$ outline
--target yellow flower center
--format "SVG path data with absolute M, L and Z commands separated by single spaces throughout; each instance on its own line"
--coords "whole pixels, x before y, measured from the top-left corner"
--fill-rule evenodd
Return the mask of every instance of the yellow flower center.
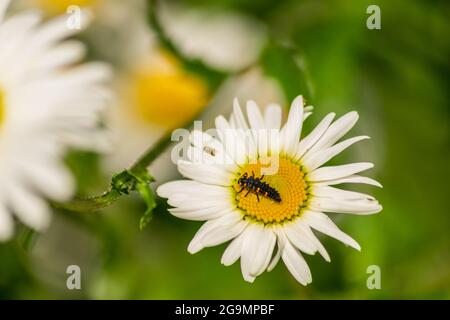
M 174 58 L 166 54 L 161 56 L 162 61 L 160 65 L 152 66 L 146 66 L 136 71 L 130 76 L 130 80 L 127 85 L 128 89 L 128 97 L 131 101 L 139 118 L 144 121 L 161 125 L 168 128 L 173 128 L 182 125 L 196 114 L 207 104 L 209 97 L 208 89 L 206 83 L 200 78 L 192 74 L 185 72 Z
M 265 167 L 260 163 L 252 164 L 247 164 L 239 174 L 233 187 L 236 192 L 235 198 L 237 203 L 237 207 L 241 209 L 244 215 L 244 219 L 248 219 L 266 224 L 282 223 L 293 219 L 301 214 L 301 208 L 306 204 L 308 193 L 308 185 L 305 179 L 305 173 L 299 165 L 286 158 L 280 158 L 279 163 L 279 168 L 276 174 L 264 176 L 260 181 L 265 183 L 279 194 L 281 201 L 274 200 L 267 191 L 267 187 L 260 187 L 259 192 L 256 185 L 255 190 L 251 189 L 249 193 L 252 182 L 251 179 L 245 188 L 242 190 L 242 183 L 238 184 L 238 179 L 246 173 L 248 177 L 261 178 L 262 174 L 261 169 Z
M 48 14 L 53 15 L 58 15 L 66 13 L 68 8 L 71 6 L 76 6 L 83 7 L 92 6 L 101 0 L 34 0 L 37 6 L 45 10 Z

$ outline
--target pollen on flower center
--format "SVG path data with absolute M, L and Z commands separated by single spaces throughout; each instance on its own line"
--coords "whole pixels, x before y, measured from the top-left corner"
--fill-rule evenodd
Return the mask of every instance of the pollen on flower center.
M 248 163 L 239 173 L 233 188 L 236 192 L 235 196 L 237 207 L 241 209 L 245 218 L 266 224 L 281 223 L 291 220 L 300 215 L 302 206 L 306 203 L 308 194 L 308 185 L 304 178 L 305 174 L 299 165 L 286 158 L 280 158 L 278 170 L 276 174 L 264 176 L 262 180 L 279 193 L 281 200 L 280 202 L 274 200 L 269 196 L 259 193 L 257 197 L 255 190 L 248 193 L 248 189 L 244 188 L 240 193 L 242 186 L 238 183 L 238 179 L 246 173 L 250 177 L 254 174 L 255 178 L 259 178 L 262 176 L 261 169 L 265 167 L 259 163 L 254 164 Z

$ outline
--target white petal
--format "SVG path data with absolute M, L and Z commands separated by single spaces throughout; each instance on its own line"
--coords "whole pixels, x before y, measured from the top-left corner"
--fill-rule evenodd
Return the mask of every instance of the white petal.
M 361 250 L 360 245 L 351 237 L 340 230 L 328 216 L 321 212 L 309 211 L 309 210 L 303 212 L 301 219 L 311 226 L 313 228 L 331 237 L 336 239 L 353 248 L 359 251 Z
M 297 150 L 298 142 L 299 144 L 300 137 L 303 121 L 303 97 L 301 96 L 296 97 L 292 103 L 287 121 L 287 122 L 283 128 L 281 137 L 283 145 L 281 150 L 289 154 L 295 154 Z
M 343 178 L 368 169 L 373 168 L 374 165 L 372 163 L 363 162 L 359 163 L 355 163 L 343 165 L 322 167 L 315 170 L 308 174 L 307 177 L 309 180 L 314 182 L 328 180 L 338 179 Z
M 264 120 L 264 119 L 257 104 L 253 100 L 249 100 L 247 103 L 247 113 L 249 121 L 251 128 L 256 130 L 265 129 L 266 127 Z
M 177 207 L 185 211 L 192 211 L 211 207 L 220 210 L 224 210 L 228 208 L 232 207 L 231 199 L 220 197 L 211 197 L 205 198 L 200 195 L 193 196 L 185 194 L 177 194 L 170 196 L 167 202 L 170 206 Z
M 225 266 L 229 266 L 233 264 L 240 258 L 242 249 L 242 245 L 244 237 L 245 232 L 242 232 L 241 234 L 234 239 L 233 239 L 224 252 L 221 259 L 221 263 L 225 265 Z
M 269 264 L 267 268 L 268 273 L 269 272 L 273 270 L 281 258 L 281 253 L 283 252 L 285 243 L 287 240 L 281 227 L 274 226 L 273 229 L 277 237 L 277 247 L 278 247 L 276 252 Z
M 329 127 L 326 131 L 311 149 L 312 150 L 319 150 L 325 148 L 327 148 L 331 146 L 342 137 L 354 126 L 357 121 L 359 116 L 357 112 L 353 111 L 346 114 L 337 120 L 331 125 Z
M 267 137 L 269 130 L 266 126 L 263 118 L 258 106 L 255 102 L 251 100 L 247 102 L 247 113 L 251 129 L 252 134 L 259 156 L 263 156 L 263 157 L 267 155 L 268 148 L 268 144 Z
M 32 185 L 47 197 L 56 201 L 67 201 L 75 193 L 75 183 L 72 176 L 69 174 L 68 170 L 58 163 L 48 163 L 44 164 L 36 160 L 31 162 L 27 159 L 21 159 L 15 162 L 24 178 L 29 180 Z
M 296 224 L 297 228 L 299 228 L 304 231 L 306 235 L 310 240 L 316 248 L 320 255 L 328 262 L 331 260 L 329 255 L 325 248 L 319 240 L 314 234 L 311 229 L 309 225 L 300 219 L 297 219 Z
M 11 183 L 8 184 L 9 204 L 19 219 L 28 226 L 38 231 L 42 231 L 46 229 L 50 223 L 50 211 L 46 203 L 40 198 L 20 186 Z
M 321 166 L 353 144 L 357 142 L 366 139 L 370 138 L 367 136 L 359 136 L 357 137 L 351 138 L 341 142 L 331 147 L 319 150 L 314 152 L 314 151 L 307 152 L 302 159 L 302 164 L 311 171 Z
M 312 195 L 315 197 L 319 197 L 336 199 L 341 200 L 375 200 L 375 198 L 367 194 L 352 191 L 344 190 L 328 186 L 322 186 L 314 185 L 312 189 Z
M 296 228 L 296 223 L 289 223 L 284 226 L 284 231 L 287 237 L 292 244 L 300 250 L 308 254 L 313 255 L 314 255 L 317 250 L 315 246 L 307 236 L 305 232 L 301 229 L 297 227 Z
M 229 189 L 224 187 L 206 184 L 200 182 L 189 180 L 178 180 L 176 181 L 172 181 L 161 185 L 157 188 L 157 192 L 158 196 L 162 197 L 167 198 L 172 195 L 177 193 L 197 195 L 208 196 L 226 196 L 230 193 Z
M 300 159 L 319 139 L 328 128 L 330 124 L 335 116 L 335 113 L 330 113 L 314 128 L 312 132 L 302 139 L 301 140 L 299 145 L 298 146 L 296 154 L 296 159 Z
M 276 241 L 276 236 L 272 230 L 261 225 L 255 224 L 250 224 L 244 233 L 244 239 L 242 244 L 241 265 L 241 269 L 245 279 L 253 279 L 262 273 L 266 269 L 269 264 Z
M 223 116 L 220 116 L 215 119 L 216 128 L 218 132 L 220 139 L 224 145 L 227 153 L 238 165 L 245 163 L 247 155 L 247 151 L 246 147 L 244 143 L 236 133 L 236 129 L 233 129 L 228 122 Z
M 237 98 L 236 97 L 233 101 L 233 114 L 236 124 L 236 128 L 239 128 L 244 130 L 248 130 L 250 128 L 249 127 L 242 112 L 242 110 L 239 104 L 239 102 Z
M 315 185 L 319 186 L 332 185 L 347 183 L 354 183 L 367 184 L 379 187 L 381 188 L 383 186 L 378 182 L 370 178 L 362 176 L 356 175 L 353 175 L 342 178 L 329 180 L 319 181 L 321 182 L 315 182 Z
M 271 129 L 275 129 L 279 130 L 281 126 L 281 115 L 282 117 L 281 107 L 277 104 L 271 104 L 266 108 L 264 116 L 264 120 L 265 122 L 266 128 Z
M 382 206 L 375 200 L 361 199 L 363 200 L 342 200 L 326 198 L 312 198 L 310 205 L 311 209 L 326 212 L 345 213 L 363 215 L 378 213 L 382 210 Z
M 182 219 L 197 221 L 202 221 L 215 219 L 231 213 L 235 209 L 232 207 L 227 208 L 219 207 L 206 207 L 208 208 L 194 209 L 177 208 L 173 208 L 167 209 L 172 215 Z
M 282 253 L 282 258 L 287 268 L 297 281 L 306 286 L 308 284 L 312 282 L 312 276 L 309 268 L 306 262 L 300 252 L 294 248 L 292 244 L 288 241 L 286 241 L 284 249 Z
M 208 184 L 218 185 L 225 186 L 230 186 L 232 183 L 232 175 L 222 167 L 218 166 L 198 164 L 193 163 L 186 161 L 179 161 L 178 165 L 178 169 L 181 174 L 185 177 L 194 180 Z
M 232 172 L 236 171 L 238 167 L 230 155 L 228 155 L 223 144 L 217 139 L 205 132 L 197 130 L 193 130 L 190 135 L 190 140 L 193 145 L 197 148 L 212 155 L 215 159 L 216 157 L 215 163 L 224 165 L 227 170 Z
M 203 224 L 189 244 L 187 251 L 193 254 L 203 249 L 203 248 L 218 245 L 234 238 L 240 234 L 247 227 L 248 223 L 242 220 L 242 215 L 238 212 L 233 212 L 213 220 L 210 220 Z

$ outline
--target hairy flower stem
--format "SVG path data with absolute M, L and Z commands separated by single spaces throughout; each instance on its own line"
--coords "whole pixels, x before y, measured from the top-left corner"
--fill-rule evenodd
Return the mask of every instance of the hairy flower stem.
M 129 169 L 117 174 L 113 176 L 110 189 L 101 195 L 83 199 L 77 198 L 70 201 L 61 203 L 53 202 L 52 204 L 54 208 L 77 212 L 94 212 L 100 210 L 109 206 L 117 200 L 123 195 L 135 190 L 135 179 L 147 179 L 144 177 L 147 173 L 147 168 L 171 143 L 172 131 L 168 131 L 158 142 L 147 150 Z M 189 127 L 195 119 L 198 119 L 199 115 L 196 115 L 192 120 L 191 118 L 185 127 Z

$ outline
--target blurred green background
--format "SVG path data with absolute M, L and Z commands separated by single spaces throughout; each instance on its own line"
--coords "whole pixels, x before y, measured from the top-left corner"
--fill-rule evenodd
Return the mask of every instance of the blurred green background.
M 15 240 L 0 246 L 0 298 L 7 299 L 242 299 L 389 299 L 450 298 L 450 213 L 447 206 L 450 176 L 449 162 L 450 130 L 449 86 L 450 56 L 450 3 L 446 1 L 410 1 L 406 0 L 372 1 L 358 0 L 350 1 L 194 0 L 182 4 L 202 10 L 239 13 L 262 26 L 267 37 L 254 64 L 280 86 L 285 103 L 302 92 L 316 111 L 306 124 L 306 133 L 327 113 L 333 111 L 340 115 L 352 110 L 359 111 L 360 119 L 352 134 L 368 134 L 372 139 L 354 147 L 335 159 L 335 163 L 365 161 L 375 162 L 375 168 L 367 174 L 383 183 L 384 189 L 357 187 L 375 195 L 385 209 L 380 214 L 370 216 L 330 215 L 341 228 L 361 243 L 362 251 L 357 252 L 328 237 L 320 237 L 331 256 L 331 263 L 327 263 L 318 256 L 305 256 L 313 275 L 313 283 L 306 288 L 297 283 L 281 263 L 271 273 L 264 273 L 252 284 L 246 283 L 241 277 L 239 262 L 230 267 L 223 267 L 219 261 L 225 245 L 206 249 L 192 256 L 185 249 L 201 223 L 180 220 L 168 214 L 163 200 L 159 199 L 152 222 L 141 232 L 137 226 L 146 206 L 137 195 L 126 196 L 103 212 L 84 214 L 56 211 L 50 231 L 40 235 L 32 235 L 25 229 L 19 231 Z M 111 173 L 104 169 L 101 156 L 73 151 L 66 160 L 79 180 L 80 195 L 91 195 L 107 188 Z M 227 78 L 243 71 L 225 71 L 182 55 L 177 49 L 175 54 L 185 69 L 204 80 L 212 97 Z M 120 70 L 122 64 L 112 51 L 118 38 L 114 32 L 97 41 L 95 31 L 80 36 L 90 47 L 90 59 L 107 60 Z M 82 272 L 82 290 L 66 290 L 66 267 L 73 264 L 79 265 Z M 381 10 L 381 30 L 369 30 L 366 26 L 367 6 L 377 4 Z M 381 290 L 368 290 L 366 268 L 377 264 L 381 269 Z M 169 37 L 159 44 L 170 53 L 173 48 Z M 166 180 L 177 176 L 174 167 L 169 164 Z M 139 11 L 147 18 L 151 16 L 154 3 L 148 2 L 148 11 Z M 102 51 L 100 47 L 109 39 L 113 43 Z M 123 150 L 119 145 L 114 152 L 120 154 Z M 221 103 L 230 108 L 230 100 Z M 155 140 L 148 135 L 148 144 Z

